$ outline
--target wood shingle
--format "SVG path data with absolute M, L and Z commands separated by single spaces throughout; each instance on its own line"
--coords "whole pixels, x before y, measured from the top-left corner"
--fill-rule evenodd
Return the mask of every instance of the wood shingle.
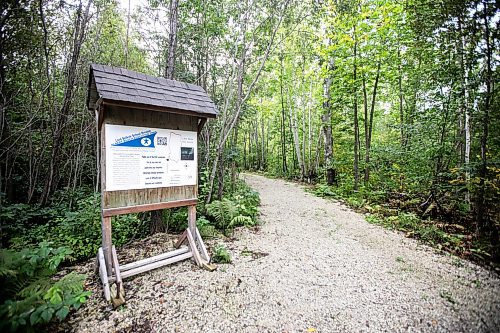
M 144 108 L 155 107 L 155 110 L 168 112 L 174 110 L 198 115 L 202 117 L 215 118 L 218 113 L 216 106 L 204 90 L 200 86 L 148 75 L 122 68 L 97 64 L 91 64 L 90 71 L 87 100 L 87 107 L 91 110 L 95 109 L 97 100 L 101 99 L 106 103 L 126 103 L 132 107 Z

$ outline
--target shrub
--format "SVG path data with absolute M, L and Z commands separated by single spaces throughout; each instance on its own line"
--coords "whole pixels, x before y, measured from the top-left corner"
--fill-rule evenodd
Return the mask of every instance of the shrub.
M 216 200 L 206 205 L 207 214 L 215 219 L 216 224 L 215 225 L 217 228 L 225 230 L 230 228 L 232 220 L 238 215 L 238 208 L 236 204 L 232 201 L 228 199 L 224 198 L 221 200 Z
M 26 249 L 19 252 L 4 249 L 0 250 L 0 282 L 2 286 L 0 297 L 4 301 L 0 306 L 0 330 L 5 331 L 34 331 L 35 327 L 49 322 L 56 317 L 61 321 L 68 315 L 71 309 L 77 310 L 91 293 L 83 290 L 83 282 L 87 276 L 74 273 L 70 273 L 57 280 L 53 279 L 59 265 L 72 251 L 66 247 L 53 248 L 49 242 L 42 242 L 37 249 Z
M 238 210 L 238 214 L 241 215 L 250 217 L 255 223 L 257 222 L 258 211 L 258 207 L 260 204 L 260 197 L 258 193 L 252 189 L 244 182 L 240 180 L 237 183 L 235 192 L 231 195 L 231 200 L 235 202 Z
M 206 217 L 202 216 L 197 219 L 197 226 L 199 231 L 202 238 L 209 238 L 214 237 L 216 233 L 216 229 Z
M 231 263 L 231 258 L 229 253 L 225 247 L 224 245 L 220 244 L 215 247 L 214 252 L 212 256 L 212 261 L 215 263 L 220 263 L 222 264 L 227 263 Z
M 101 245 L 101 225 L 100 196 L 98 193 L 77 200 L 73 210 L 69 210 L 60 213 L 47 222 L 31 227 L 27 227 L 21 235 L 13 238 L 11 241 L 13 249 L 20 249 L 30 245 L 36 244 L 39 239 L 44 239 L 50 241 L 56 246 L 62 246 L 70 248 L 72 251 L 71 259 L 81 260 L 94 256 Z M 143 235 L 147 233 L 147 226 L 135 215 L 121 215 L 113 218 L 113 230 L 112 235 L 114 244 L 118 246 L 123 245 L 135 236 L 139 235 Z

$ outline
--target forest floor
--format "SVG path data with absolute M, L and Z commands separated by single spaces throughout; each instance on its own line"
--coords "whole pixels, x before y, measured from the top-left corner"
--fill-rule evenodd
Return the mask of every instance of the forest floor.
M 218 265 L 217 271 L 210 272 L 197 268 L 191 260 L 150 272 L 126 281 L 127 301 L 126 305 L 114 310 L 104 301 L 98 280 L 93 273 L 93 260 L 76 268 L 91 275 L 88 286 L 93 292 L 89 302 L 56 329 L 62 331 L 87 332 L 398 332 L 500 332 L 500 280 L 498 276 L 470 262 L 448 255 L 443 255 L 413 239 L 406 238 L 403 234 L 367 223 L 361 215 L 334 201 L 322 199 L 305 192 L 301 185 L 255 175 L 246 174 L 241 177 L 261 195 L 261 227 L 236 230 L 234 239 L 224 241 L 232 257 L 233 264 Z M 124 262 L 167 250 L 175 239 L 174 235 L 156 235 L 148 239 L 136 242 L 120 250 L 117 256 Z M 207 242 L 212 248 L 218 241 L 212 240 Z

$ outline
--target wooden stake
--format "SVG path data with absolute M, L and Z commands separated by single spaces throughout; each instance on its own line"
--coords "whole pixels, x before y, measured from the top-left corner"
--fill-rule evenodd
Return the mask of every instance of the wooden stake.
M 193 253 L 193 257 L 195 261 L 198 266 L 202 267 L 202 263 L 204 262 L 201 257 L 199 252 L 195 241 L 191 232 L 189 228 L 185 231 L 187 231 L 187 238 L 189 242 L 191 251 Z
M 104 256 L 105 263 L 108 276 L 110 276 L 112 272 L 112 250 L 111 227 L 111 217 L 102 217 L 102 248 Z
M 117 257 L 115 246 L 113 244 L 112 249 L 112 258 L 113 264 L 114 274 L 116 281 L 117 284 L 120 285 L 122 284 L 122 281 L 120 273 L 120 269 Z
M 210 258 L 207 251 L 204 243 L 201 236 L 199 231 L 197 227 L 196 230 L 196 240 L 197 240 L 200 247 L 202 257 L 208 262 L 210 262 Z
M 186 241 L 187 237 L 187 231 L 184 231 L 174 246 L 176 247 L 174 248 L 178 248 Z
M 114 272 L 115 280 L 115 284 L 111 286 L 110 290 L 111 298 L 112 303 L 114 308 L 116 308 L 121 305 L 125 303 L 125 295 L 124 288 L 121 277 L 120 273 L 120 269 L 117 257 L 115 246 L 113 244 L 112 249 L 112 257 Z
M 110 301 L 111 297 L 110 296 L 110 291 L 108 278 L 108 274 L 106 270 L 106 265 L 102 248 L 99 248 L 98 253 L 99 269 L 99 273 L 103 287 L 104 294 L 106 301 Z
M 196 205 L 192 205 L 188 206 L 188 228 L 190 231 L 192 236 L 195 235 L 196 231 Z

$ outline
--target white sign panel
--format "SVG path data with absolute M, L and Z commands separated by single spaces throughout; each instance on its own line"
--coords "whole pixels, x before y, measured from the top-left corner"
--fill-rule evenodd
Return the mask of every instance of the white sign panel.
M 197 132 L 151 128 L 127 126 L 105 124 L 106 160 L 106 191 L 167 187 L 190 185 L 196 185 L 197 175 Z

